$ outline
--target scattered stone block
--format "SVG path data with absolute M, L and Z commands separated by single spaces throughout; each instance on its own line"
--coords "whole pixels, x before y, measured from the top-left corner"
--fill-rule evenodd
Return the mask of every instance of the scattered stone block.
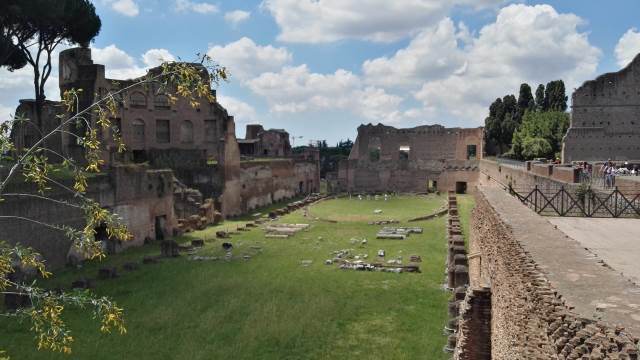
M 144 264 L 153 264 L 158 263 L 158 258 L 156 257 L 148 256 L 144 256 L 142 262 Z
M 216 231 L 216 237 L 219 238 L 228 238 L 230 237 L 228 233 L 225 231 Z
M 115 267 L 109 267 L 105 268 L 100 268 L 98 271 L 98 279 L 103 280 L 116 278 L 118 276 L 117 273 L 117 268 Z
M 193 239 L 191 242 L 191 246 L 198 248 L 203 247 L 204 247 L 204 240 L 202 239 Z
M 175 257 L 179 256 L 179 254 L 180 248 L 176 241 L 172 240 L 165 240 L 161 242 L 161 256 L 164 257 Z
M 76 280 L 72 282 L 71 287 L 73 289 L 92 289 L 93 287 L 93 282 L 91 279 L 87 278 L 82 278 Z
M 128 262 L 123 265 L 123 269 L 126 271 L 133 271 L 138 270 L 139 266 L 138 263 L 130 262 Z

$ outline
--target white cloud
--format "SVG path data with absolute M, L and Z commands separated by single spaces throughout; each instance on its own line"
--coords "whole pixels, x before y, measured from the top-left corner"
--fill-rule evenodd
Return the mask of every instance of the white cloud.
M 150 49 L 141 56 L 142 60 L 144 64 L 148 67 L 155 67 L 160 65 L 164 62 L 169 62 L 177 60 L 172 53 L 165 49 Z
M 137 16 L 139 13 L 139 8 L 136 2 L 132 0 L 118 0 L 111 3 L 112 9 L 117 12 L 126 16 L 133 17 Z
M 325 74 L 311 73 L 306 65 L 302 65 L 295 67 L 285 67 L 279 72 L 264 73 L 246 84 L 256 94 L 265 98 L 269 104 L 271 111 L 278 113 L 298 113 L 314 111 L 341 109 L 369 119 L 384 121 L 394 121 L 398 113 L 397 107 L 403 99 L 395 95 L 388 94 L 382 89 L 371 87 L 364 87 L 359 77 L 348 71 L 341 69 L 332 74 Z
M 618 65 L 622 68 L 628 65 L 640 52 L 640 33 L 636 28 L 632 28 L 627 31 L 619 40 L 615 48 L 615 54 L 617 61 Z
M 468 0 L 405 0 L 401 1 L 379 0 L 263 0 L 262 7 L 271 13 L 280 28 L 279 40 L 290 42 L 313 43 L 330 42 L 349 38 L 385 42 L 394 41 L 409 36 L 424 27 L 436 24 L 456 5 L 466 5 L 473 3 L 475 9 L 500 4 L 505 0 L 483 0 L 479 2 Z
M 227 109 L 229 114 L 234 116 L 236 124 L 249 123 L 257 120 L 257 116 L 256 111 L 252 106 L 247 103 L 233 97 L 221 95 L 217 95 L 217 100 L 221 105 Z
M 586 34 L 577 31 L 583 20 L 572 14 L 559 14 L 553 7 L 546 5 L 529 6 L 523 5 L 511 5 L 500 10 L 495 22 L 482 28 L 477 36 L 469 38 L 467 46 L 451 47 L 459 37 L 460 31 L 453 31 L 450 23 L 444 27 L 447 31 L 426 30 L 417 36 L 406 49 L 398 52 L 394 57 L 377 59 L 364 63 L 366 75 L 379 75 L 368 79 L 372 83 L 380 82 L 391 85 L 411 83 L 411 76 L 416 76 L 415 83 L 422 83 L 421 88 L 413 94 L 424 106 L 419 110 L 412 110 L 412 114 L 422 114 L 435 120 L 448 119 L 467 126 L 481 125 L 491 101 L 508 93 L 517 93 L 520 82 L 528 82 L 534 89 L 537 84 L 557 79 L 564 80 L 568 91 L 594 75 L 601 54 L 600 50 L 590 44 Z M 424 49 L 414 45 L 421 42 L 429 49 L 438 49 L 438 58 L 444 59 L 444 63 L 452 63 L 456 66 L 440 67 L 430 59 L 425 59 Z M 386 76 L 379 76 L 383 70 L 392 72 Z M 398 76 L 398 81 L 394 81 L 394 76 Z
M 146 69 L 137 65 L 136 61 L 124 51 L 112 44 L 102 48 L 92 47 L 92 56 L 94 63 L 105 65 L 105 74 L 107 78 L 116 79 L 129 79 L 138 77 L 143 75 L 146 73 Z
M 224 18 L 227 22 L 234 26 L 236 26 L 242 22 L 243 22 L 249 19 L 251 14 L 250 12 L 239 10 L 235 10 L 230 12 L 225 13 Z
M 214 46 L 206 53 L 210 56 L 217 62 L 229 69 L 232 77 L 235 77 L 241 81 L 245 81 L 265 72 L 271 72 L 280 70 L 282 66 L 291 62 L 292 56 L 290 52 L 285 48 L 277 48 L 270 45 L 266 46 L 257 45 L 249 38 L 244 37 L 239 40 L 228 44 L 224 46 Z
M 205 2 L 194 2 L 187 0 L 175 0 L 175 10 L 179 12 L 194 12 L 202 14 L 217 13 L 219 10 L 216 5 Z
M 6 121 L 11 120 L 11 116 L 12 116 L 15 110 L 15 107 L 13 108 L 8 107 L 1 104 L 0 105 L 0 124 Z
M 465 60 L 463 50 L 459 48 L 458 38 L 467 38 L 468 32 L 463 25 L 458 32 L 450 18 L 446 18 L 435 26 L 423 30 L 414 38 L 407 47 L 398 51 L 391 57 L 383 57 L 372 60 L 365 61 L 363 65 L 363 72 L 369 83 L 386 86 L 411 85 L 445 76 L 463 67 Z

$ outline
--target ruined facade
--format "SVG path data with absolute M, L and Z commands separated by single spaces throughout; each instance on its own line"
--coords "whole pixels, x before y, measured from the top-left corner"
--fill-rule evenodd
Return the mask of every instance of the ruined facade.
M 176 223 L 174 212 L 172 174 L 171 170 L 156 170 L 143 166 L 115 166 L 109 172 L 90 178 L 87 196 L 99 202 L 101 206 L 108 209 L 121 217 L 134 238 L 126 242 L 116 242 L 107 239 L 103 229 L 96 228 L 96 240 L 104 240 L 107 252 L 118 252 L 128 247 L 142 245 L 146 239 L 165 239 L 172 236 Z M 77 204 L 74 194 L 56 187 L 46 194 L 51 197 L 62 201 L 57 203 L 36 197 L 8 196 L 0 203 L 0 213 L 23 217 L 52 225 L 79 228 L 84 226 L 84 212 L 80 209 L 63 203 Z M 54 268 L 67 264 L 68 257 L 81 257 L 71 248 L 71 242 L 62 231 L 43 226 L 35 225 L 31 222 L 9 219 L 0 219 L 0 238 L 11 243 L 19 242 L 33 248 L 44 256 L 48 265 Z M 7 193 L 34 193 L 33 185 L 19 182 L 9 184 Z M 72 179 L 57 179 L 66 186 L 72 186 Z
M 341 161 L 339 165 L 337 187 L 340 191 L 358 192 L 396 191 L 405 192 L 426 192 L 428 186 L 444 191 L 454 190 L 465 193 L 478 178 L 477 165 L 483 150 L 483 128 L 466 129 L 458 128 L 446 128 L 440 125 L 421 126 L 408 129 L 399 129 L 381 124 L 375 125 L 368 124 L 358 127 L 358 135 L 350 154 L 349 159 Z
M 198 108 L 193 108 L 186 99 L 180 98 L 175 104 L 171 104 L 167 95 L 162 93 L 157 84 L 136 86 L 116 96 L 119 105 L 117 117 L 110 119 L 118 129 L 127 148 L 125 154 L 118 154 L 112 143 L 108 144 L 104 160 L 109 164 L 116 161 L 125 162 L 133 161 L 140 162 L 159 157 L 170 158 L 178 157 L 178 163 L 188 156 L 192 163 L 220 160 L 224 145 L 223 139 L 227 126 L 234 121 L 226 110 L 216 102 L 211 103 L 206 99 L 201 99 Z M 142 79 L 118 80 L 105 78 L 105 65 L 94 64 L 91 58 L 91 49 L 81 47 L 66 50 L 60 53 L 60 71 L 59 80 L 61 93 L 70 89 L 84 89 L 80 95 L 80 109 L 84 109 L 100 98 L 128 87 Z M 66 155 L 80 158 L 82 149 L 73 135 L 63 134 L 62 139 L 63 148 Z M 150 74 L 160 73 L 160 67 L 148 70 Z M 84 129 L 71 128 L 70 133 L 82 133 Z M 202 76 L 208 78 L 207 72 L 203 69 Z
M 265 130 L 262 125 L 256 124 L 247 125 L 245 139 L 238 139 L 241 155 L 249 157 L 286 157 L 291 155 L 291 147 L 289 137 L 289 133 L 283 129 L 273 129 Z
M 585 82 L 581 87 L 574 91 L 572 98 L 572 113 L 570 127 L 563 141 L 563 162 L 581 161 L 624 160 L 640 160 L 640 54 L 626 67 L 618 72 L 604 74 L 593 80 Z

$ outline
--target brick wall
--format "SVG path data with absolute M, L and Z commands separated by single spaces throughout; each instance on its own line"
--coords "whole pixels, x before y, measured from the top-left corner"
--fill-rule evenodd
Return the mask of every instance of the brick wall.
M 492 293 L 491 310 L 491 352 L 494 359 L 637 359 L 636 340 L 622 329 L 610 327 L 603 323 L 584 318 L 572 312 L 529 254 L 525 252 L 509 227 L 505 225 L 480 188 L 477 194 L 476 206 L 471 217 L 471 235 L 470 252 L 480 254 L 470 258 L 471 286 L 475 289 L 490 284 Z

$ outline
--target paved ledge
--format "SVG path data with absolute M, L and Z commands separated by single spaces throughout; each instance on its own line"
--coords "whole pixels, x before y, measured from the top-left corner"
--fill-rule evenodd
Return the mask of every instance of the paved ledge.
M 578 242 L 571 238 L 551 224 L 547 218 L 538 215 L 501 189 L 478 187 L 489 203 L 499 215 L 503 223 L 510 228 L 514 236 L 523 248 L 541 268 L 554 288 L 562 295 L 567 305 L 574 307 L 574 311 L 585 318 L 598 319 L 613 326 L 620 325 L 635 335 L 640 334 L 640 288 L 611 268 L 606 266 L 602 261 Z
M 638 257 L 640 253 L 640 219 L 604 218 L 558 217 L 549 217 L 548 220 L 567 235 L 595 254 L 617 272 L 630 279 L 636 284 L 640 284 L 640 264 Z

